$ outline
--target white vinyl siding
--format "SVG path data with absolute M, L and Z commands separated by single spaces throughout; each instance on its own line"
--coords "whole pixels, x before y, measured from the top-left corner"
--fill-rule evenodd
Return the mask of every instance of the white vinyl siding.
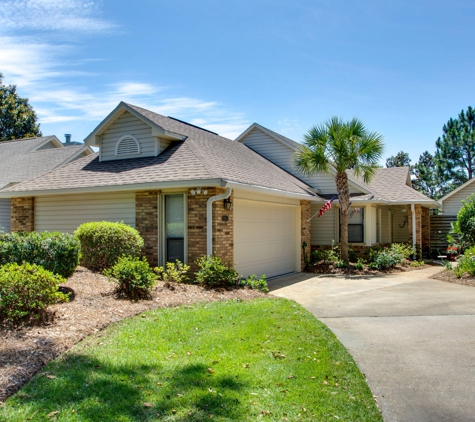
M 264 274 L 268 277 L 275 276 L 300 270 L 300 207 L 288 205 L 282 205 L 253 201 L 234 199 L 234 253 L 235 267 L 239 274 L 246 277 L 252 274 L 259 276 Z
M 100 194 L 67 195 L 44 197 L 39 197 L 35 198 L 35 231 L 57 231 L 69 233 L 73 233 L 81 223 L 99 221 L 122 222 L 135 228 L 135 192 L 120 193 Z
M 447 216 L 451 215 L 456 216 L 458 212 L 462 206 L 462 200 L 466 200 L 468 196 L 475 193 L 475 182 L 467 185 L 442 202 L 442 206 L 441 215 L 447 215 Z
M 2 229 L 6 231 L 6 232 L 10 232 L 11 226 L 11 203 L 10 199 L 2 199 L 4 198 L 0 199 L 0 229 Z
M 380 227 L 381 238 L 380 243 L 383 244 L 390 243 L 390 215 L 389 210 L 387 207 L 383 207 L 380 211 L 381 214 Z
M 336 188 L 335 179 L 333 175 L 323 173 L 313 176 L 307 176 L 295 169 L 292 163 L 294 151 L 290 148 L 258 129 L 254 128 L 241 142 L 270 161 L 302 180 L 314 187 L 320 190 L 322 194 L 327 194 L 336 193 Z M 361 193 L 359 191 L 350 186 L 350 193 Z
M 126 158 L 128 156 L 116 156 L 116 150 L 118 141 L 125 135 L 132 135 L 140 142 L 140 157 L 153 156 L 157 155 L 158 149 L 157 138 L 152 135 L 152 128 L 141 120 L 136 117 L 129 112 L 125 112 L 116 120 L 112 124 L 104 133 L 101 140 L 101 160 L 106 161 Z M 133 154 L 129 157 L 137 157 L 137 154 Z
M 313 217 L 311 221 L 311 245 L 331 245 L 333 240 L 337 244 L 339 241 L 336 231 L 336 217 L 338 210 L 338 208 L 333 207 L 324 213 L 322 217 L 318 217 L 318 214 Z M 312 216 L 319 211 L 323 204 L 311 204 L 311 214 Z
M 404 214 L 400 209 L 396 208 L 398 209 L 393 209 L 393 243 L 408 242 L 409 239 L 408 222 L 406 224 L 405 222 L 408 217 L 408 210 Z

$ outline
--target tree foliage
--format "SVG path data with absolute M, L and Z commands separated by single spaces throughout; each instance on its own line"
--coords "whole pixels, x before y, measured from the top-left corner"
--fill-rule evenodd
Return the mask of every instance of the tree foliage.
M 340 206 L 341 224 L 341 260 L 348 263 L 348 214 L 350 201 L 347 170 L 352 170 L 356 176 L 362 177 L 365 182 L 369 182 L 373 176 L 384 148 L 382 135 L 376 132 L 369 132 L 361 121 L 356 119 L 346 122 L 336 117 L 334 117 L 318 126 L 312 127 L 304 137 L 305 142 L 295 154 L 295 165 L 302 172 L 310 175 L 323 172 L 324 173 L 335 172 L 335 178 Z
M 37 118 L 36 114 L 26 98 L 22 98 L 17 94 L 16 85 L 3 85 L 3 76 L 0 72 L 0 141 L 25 138 L 30 137 L 41 136 L 40 126 L 37 122 Z
M 438 169 L 438 176 L 441 182 L 446 183 L 454 188 L 464 183 L 475 175 L 475 112 L 473 108 L 469 106 L 466 111 L 462 110 L 457 119 L 450 119 L 443 127 L 443 135 L 436 140 L 436 148 L 435 159 Z
M 425 151 L 420 155 L 419 160 L 413 167 L 413 171 L 414 179 L 412 179 L 412 187 L 427 196 L 433 199 L 439 199 L 451 189 L 446 184 L 440 183 L 434 156 L 427 151 Z
M 394 156 L 389 157 L 386 161 L 386 166 L 387 168 L 394 167 L 410 167 L 411 160 L 408 153 L 404 152 L 405 151 L 400 151 Z

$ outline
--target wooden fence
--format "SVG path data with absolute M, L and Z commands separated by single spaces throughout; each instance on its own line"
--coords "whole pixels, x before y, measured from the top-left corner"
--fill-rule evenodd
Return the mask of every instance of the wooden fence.
M 431 249 L 436 249 L 442 254 L 446 251 L 448 244 L 447 235 L 450 231 L 452 222 L 456 221 L 456 216 L 440 215 L 431 215 L 430 218 L 430 245 Z

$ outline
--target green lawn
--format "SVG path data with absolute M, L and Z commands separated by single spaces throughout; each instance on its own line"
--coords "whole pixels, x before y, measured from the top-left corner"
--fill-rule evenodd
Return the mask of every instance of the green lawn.
M 199 421 L 212 419 L 218 421 L 295 420 L 320 421 L 382 421 L 369 388 L 350 355 L 329 330 L 295 302 L 282 299 L 261 299 L 247 302 L 230 301 L 153 311 L 111 326 L 100 334 L 92 336 L 49 365 L 22 390 L 10 399 L 0 411 L 0 421 L 154 421 Z

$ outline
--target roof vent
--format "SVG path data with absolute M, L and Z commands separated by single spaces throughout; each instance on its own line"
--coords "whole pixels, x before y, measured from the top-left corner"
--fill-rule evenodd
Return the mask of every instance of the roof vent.
M 66 145 L 71 143 L 71 136 L 73 135 L 69 134 L 65 134 L 64 137 L 65 135 L 65 143 Z
M 116 150 L 116 156 L 125 155 L 135 155 L 140 154 L 140 145 L 138 140 L 134 136 L 130 135 L 125 135 L 121 137 L 117 143 Z

